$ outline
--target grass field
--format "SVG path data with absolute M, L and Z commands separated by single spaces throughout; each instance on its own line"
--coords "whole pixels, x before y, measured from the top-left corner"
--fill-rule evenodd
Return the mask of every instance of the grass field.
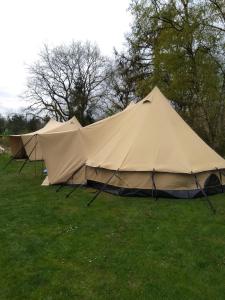
M 0 188 L 0 299 L 20 300 L 42 299 L 46 300 L 65 299 L 117 299 L 183 299 L 225 299 L 225 195 L 210 197 L 218 212 L 214 216 L 203 199 L 185 200 L 159 199 L 157 202 L 149 198 L 130 198 L 118 197 L 102 193 L 89 209 L 85 205 L 93 196 L 93 189 L 79 189 L 67 199 L 64 199 L 70 188 L 65 188 L 59 193 L 55 193 L 55 187 L 40 187 L 43 177 L 34 175 L 34 164 L 27 165 L 19 176 L 17 172 L 22 162 L 13 162 L 4 172 L 2 168 L 9 157 L 0 155 Z M 40 165 L 37 170 L 40 175 Z

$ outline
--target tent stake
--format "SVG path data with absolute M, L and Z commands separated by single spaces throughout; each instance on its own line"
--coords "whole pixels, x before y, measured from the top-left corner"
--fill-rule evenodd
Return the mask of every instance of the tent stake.
M 117 173 L 119 170 L 118 168 L 107 181 L 102 187 L 94 196 L 87 204 L 88 208 L 90 206 L 93 201 L 97 198 L 107 185 Z
M 212 204 L 208 196 L 204 190 L 201 186 L 199 182 L 195 173 L 193 173 L 195 180 L 197 188 L 200 188 L 201 191 L 206 200 L 207 201 L 210 208 L 215 215 L 216 211 L 216 210 Z

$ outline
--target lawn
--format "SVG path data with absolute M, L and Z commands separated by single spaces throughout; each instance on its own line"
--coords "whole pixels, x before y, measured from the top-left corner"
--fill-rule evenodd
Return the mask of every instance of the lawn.
M 218 195 L 210 198 L 218 213 L 214 216 L 203 199 L 187 200 L 160 199 L 156 201 L 150 198 L 137 198 L 119 197 L 102 193 L 89 209 L 86 204 L 94 195 L 92 189 L 80 189 L 74 192 L 69 199 L 64 197 L 71 189 L 63 188 L 58 194 L 55 187 L 41 187 L 40 165 L 37 165 L 37 176 L 34 175 L 34 163 L 29 163 L 19 176 L 17 171 L 23 162 L 15 161 L 5 170 L 1 170 L 9 157 L 0 155 L 0 190 L 0 299 L 20 300 L 30 299 L 59 300 L 72 299 L 97 300 L 106 299 L 154 299 L 183 299 L 225 299 L 225 195 Z

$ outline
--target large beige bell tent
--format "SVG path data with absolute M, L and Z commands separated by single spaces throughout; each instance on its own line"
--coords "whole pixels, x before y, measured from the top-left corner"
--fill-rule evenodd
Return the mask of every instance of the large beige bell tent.
M 42 152 L 38 139 L 39 134 L 41 134 L 49 132 L 60 132 L 67 131 L 80 128 L 81 126 L 77 119 L 74 117 L 69 120 L 69 121 L 62 123 L 63 122 L 58 122 L 52 119 L 50 119 L 48 123 L 42 128 L 41 129 L 34 132 L 20 135 L 12 135 L 9 137 L 11 153 L 14 158 L 29 158 L 30 161 L 42 160 L 43 158 Z
M 50 184 L 72 183 L 76 184 L 87 183 L 121 195 L 147 195 L 170 196 L 181 198 L 193 198 L 201 195 L 203 191 L 210 193 L 224 192 L 225 186 L 225 160 L 212 149 L 194 132 L 176 112 L 157 86 L 149 95 L 135 105 L 113 116 L 78 130 L 62 133 L 40 134 L 40 142 L 48 172 L 48 179 Z

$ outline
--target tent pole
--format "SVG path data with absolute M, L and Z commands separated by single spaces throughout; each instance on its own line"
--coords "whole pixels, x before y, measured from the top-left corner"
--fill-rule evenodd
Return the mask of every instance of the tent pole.
M 12 156 L 3 168 L 3 170 L 7 168 L 6 167 L 16 158 L 13 157 L 16 157 L 22 150 L 25 146 L 29 144 L 29 142 L 33 139 L 34 135 L 21 147 L 20 148 L 16 153 L 14 156 Z
M 199 187 L 201 191 L 206 200 L 207 201 L 210 208 L 215 215 L 216 211 L 216 210 L 212 204 L 208 196 L 200 184 L 197 178 L 197 176 L 194 172 L 193 174 L 195 179 L 195 182 L 198 189 Z
M 119 170 L 118 168 L 112 175 L 112 177 L 111 175 L 107 181 L 106 181 L 102 187 L 94 196 L 87 204 L 88 208 L 90 206 L 93 201 L 97 198 L 107 185 L 117 173 Z
M 67 182 L 65 182 L 59 186 L 56 190 L 56 192 L 59 192 L 68 182 L 71 178 L 73 178 L 74 175 L 84 166 L 85 166 L 85 163 L 83 164 L 75 170 L 72 174 L 66 181 Z
M 26 164 L 28 162 L 31 155 L 35 149 L 37 144 L 37 142 L 36 142 L 29 155 L 28 156 L 28 157 L 24 162 L 18 172 L 18 173 L 22 173 L 21 172 Z
M 158 197 L 157 199 L 157 191 L 154 177 L 155 175 L 155 170 L 154 167 L 152 172 L 151 173 L 152 185 L 154 189 L 154 191 L 152 188 L 152 197 L 155 197 L 155 201 L 157 201 Z

